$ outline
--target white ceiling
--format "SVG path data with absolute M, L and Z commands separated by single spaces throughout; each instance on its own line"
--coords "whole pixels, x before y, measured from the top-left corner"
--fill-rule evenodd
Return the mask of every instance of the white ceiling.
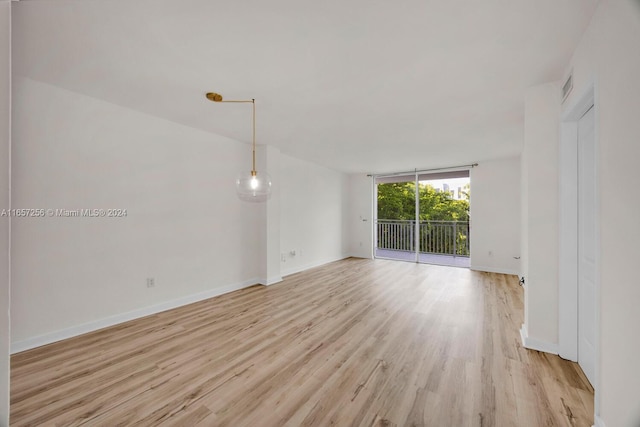
M 257 98 L 258 143 L 274 145 L 282 152 L 345 172 L 385 172 L 461 164 L 518 154 L 522 144 L 525 89 L 532 85 L 562 78 L 564 69 L 595 8 L 597 0 L 408 0 L 395 2 L 379 0 L 254 0 L 232 1 L 208 0 L 33 0 L 14 3 L 13 31 L 14 73 L 196 128 L 250 142 L 250 107 L 245 104 L 215 104 L 205 100 L 204 92 L 217 91 L 228 99 Z

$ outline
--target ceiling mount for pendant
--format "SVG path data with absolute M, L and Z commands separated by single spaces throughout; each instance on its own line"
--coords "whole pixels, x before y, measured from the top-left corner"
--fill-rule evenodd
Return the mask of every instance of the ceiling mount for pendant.
M 223 97 L 220 94 L 212 92 L 210 92 L 206 94 L 206 98 L 210 100 L 211 101 L 217 102 L 221 102 L 223 101 Z

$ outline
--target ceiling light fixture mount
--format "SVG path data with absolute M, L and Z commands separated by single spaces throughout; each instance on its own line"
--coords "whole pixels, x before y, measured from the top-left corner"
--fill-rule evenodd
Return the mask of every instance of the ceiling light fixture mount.
M 238 197 L 242 200 L 253 202 L 263 202 L 269 199 L 271 195 L 271 179 L 268 173 L 264 172 L 258 173 L 256 169 L 256 114 L 255 99 L 247 100 L 223 100 L 222 95 L 212 92 L 206 93 L 206 98 L 211 101 L 221 103 L 252 103 L 252 168 L 249 174 L 242 172 L 238 177 L 236 181 L 236 190 Z
M 206 94 L 207 99 L 208 99 L 211 101 L 218 102 L 222 102 L 223 98 L 220 94 L 212 92 L 210 92 Z

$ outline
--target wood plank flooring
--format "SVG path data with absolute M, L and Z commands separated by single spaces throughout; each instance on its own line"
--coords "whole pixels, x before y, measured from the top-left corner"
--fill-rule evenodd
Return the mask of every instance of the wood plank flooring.
M 11 358 L 11 426 L 253 426 L 591 426 L 593 422 L 593 391 L 577 364 L 521 347 L 519 329 L 523 319 L 523 292 L 514 276 L 475 272 L 465 269 L 380 260 L 347 259 L 291 276 L 271 288 L 257 286 L 22 353 Z

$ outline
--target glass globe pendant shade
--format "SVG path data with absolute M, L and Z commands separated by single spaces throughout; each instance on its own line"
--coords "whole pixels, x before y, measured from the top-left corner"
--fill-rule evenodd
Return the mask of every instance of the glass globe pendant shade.
M 269 199 L 271 195 L 271 179 L 268 173 L 262 172 L 251 171 L 241 173 L 236 180 L 236 189 L 238 197 L 242 200 L 252 202 L 263 202 Z

